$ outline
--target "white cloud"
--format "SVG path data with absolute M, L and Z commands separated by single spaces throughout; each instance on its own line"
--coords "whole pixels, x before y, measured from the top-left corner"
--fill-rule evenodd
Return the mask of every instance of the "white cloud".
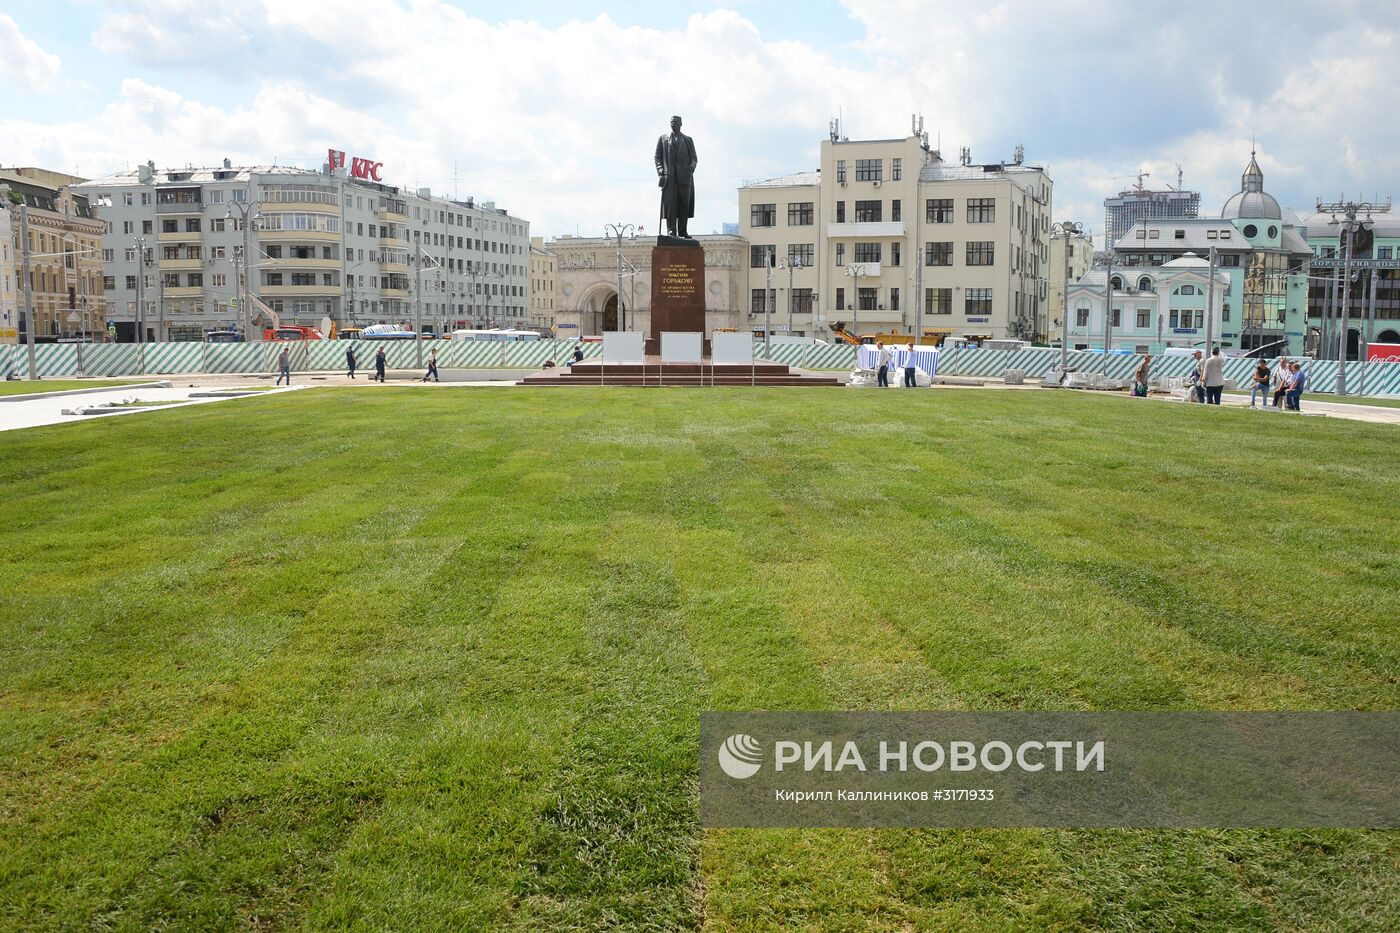
M 0 83 L 12 83 L 18 90 L 35 91 L 47 90 L 59 80 L 62 68 L 61 61 L 58 56 L 48 52 L 24 35 L 16 21 L 8 15 L 0 14 Z
M 700 150 L 697 231 L 736 219 L 736 188 L 742 179 L 815 167 L 827 119 L 840 108 L 852 138 L 902 135 L 917 111 L 948 154 L 970 145 L 975 161 L 1003 160 L 1022 142 L 1030 161 L 1048 163 L 1056 180 L 1055 213 L 1102 227 L 1102 200 L 1132 182 L 1115 176 L 1150 170 L 1152 183 L 1174 182 L 1178 162 L 1210 213 L 1234 190 L 1256 133 L 1268 187 L 1285 204 L 1303 210 L 1322 192 L 1389 190 L 1400 176 L 1400 128 L 1387 116 L 1400 108 L 1400 89 L 1393 81 L 1400 6 L 1279 0 L 1265 17 L 1252 8 L 1192 0 L 1117 5 L 1088 0 L 985 3 L 980 9 L 927 0 L 844 0 L 855 28 L 828 47 L 770 38 L 739 13 L 715 9 L 665 29 L 627 26 L 604 14 L 549 27 L 521 18 L 491 24 L 441 0 L 339 0 L 330 16 L 321 4 L 254 0 L 233 15 L 195 0 L 124 0 L 106 13 L 92 43 L 132 67 L 165 69 L 160 79 L 129 80 L 93 122 L 24 127 L 0 122 L 0 131 L 55 163 L 101 171 L 148 159 L 172 163 L 278 159 L 316 167 L 328 146 L 383 160 L 393 183 L 492 198 L 546 233 L 598 233 L 605 222 L 619 220 L 656 226 L 651 148 L 671 113 L 681 113 Z M 217 106 L 184 89 L 186 76 L 222 83 L 234 102 Z

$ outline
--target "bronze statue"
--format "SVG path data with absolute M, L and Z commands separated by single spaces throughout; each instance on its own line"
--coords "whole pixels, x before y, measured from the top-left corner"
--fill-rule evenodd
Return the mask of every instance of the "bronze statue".
M 681 132 L 682 118 L 674 115 L 671 119 L 671 134 L 659 137 L 655 152 L 655 163 L 661 190 L 661 215 L 671 236 L 688 239 L 687 226 L 688 219 L 694 216 L 694 200 L 693 173 L 698 161 L 692 139 Z

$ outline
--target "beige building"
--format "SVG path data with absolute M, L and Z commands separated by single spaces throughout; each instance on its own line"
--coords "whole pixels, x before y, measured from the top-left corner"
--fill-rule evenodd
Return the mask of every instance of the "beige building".
M 1066 248 L 1069 254 L 1069 281 L 1076 284 L 1086 275 L 1092 266 L 1093 258 L 1093 239 L 1087 235 L 1075 235 L 1063 236 L 1052 233 L 1050 245 L 1049 278 L 1049 299 L 1046 306 L 1046 315 L 1038 321 L 1036 339 L 1049 342 L 1057 342 L 1060 338 L 1062 330 L 1065 288 Z
M 556 324 L 560 337 L 589 336 L 624 328 L 618 314 L 619 265 L 616 239 L 566 236 L 550 241 L 546 246 L 555 258 Z M 747 276 L 748 244 L 740 237 L 729 235 L 704 235 L 696 237 L 705 251 L 706 331 L 749 326 L 743 308 Z M 655 237 L 637 237 L 622 240 L 621 286 L 626 330 L 649 331 L 651 286 L 650 259 Z
M 15 309 L 0 327 L 0 341 L 13 342 L 24 339 L 24 327 L 29 326 L 22 313 L 25 306 L 23 271 L 24 247 L 21 216 L 27 213 L 31 294 L 35 340 L 82 339 L 103 339 L 105 334 L 105 305 L 102 287 L 102 222 L 96 218 L 87 198 L 76 187 L 83 179 L 38 168 L 25 167 L 0 169 L 0 184 L 8 188 L 8 259 L 1 259 L 14 293 L 0 291 L 0 308 L 8 308 L 11 298 Z
M 556 299 L 555 286 L 555 255 L 546 248 L 542 237 L 531 237 L 529 248 L 529 274 L 530 278 L 529 299 L 529 322 L 531 327 L 550 328 L 555 324 Z
M 766 307 L 772 310 L 773 331 L 828 337 L 830 325 L 841 320 L 858 333 L 919 333 L 931 341 L 950 334 L 1032 338 L 1047 298 L 1052 182 L 1044 169 L 1020 163 L 984 165 L 946 163 L 922 133 L 899 139 L 853 141 L 834 135 L 822 143 L 820 170 L 753 183 L 739 188 L 740 229 L 749 242 L 745 304 L 748 324 L 761 331 Z

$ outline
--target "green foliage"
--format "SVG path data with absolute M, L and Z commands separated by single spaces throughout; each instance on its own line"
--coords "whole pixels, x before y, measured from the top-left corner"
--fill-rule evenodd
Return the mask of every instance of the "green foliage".
M 419 389 L 307 391 L 7 434 L 0 445 L 6 521 L 0 599 L 0 928 L 720 929 L 1378 930 L 1400 916 L 1400 840 L 1394 832 L 889 831 L 700 831 L 696 811 L 698 713 L 705 709 L 1394 709 L 1400 699 L 1400 451 L 1394 427 L 1152 404 L 1078 393 Z

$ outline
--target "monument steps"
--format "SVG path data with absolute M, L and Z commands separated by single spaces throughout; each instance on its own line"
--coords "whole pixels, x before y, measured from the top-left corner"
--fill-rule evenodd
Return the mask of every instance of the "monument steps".
M 647 387 L 684 386 L 838 386 L 842 383 L 835 376 L 815 374 L 791 368 L 783 364 L 765 362 L 752 365 L 738 364 L 721 364 L 669 363 L 662 365 L 659 361 L 646 364 L 578 363 L 571 369 L 563 367 L 539 371 L 525 378 L 518 384 L 536 386 L 624 386 Z

